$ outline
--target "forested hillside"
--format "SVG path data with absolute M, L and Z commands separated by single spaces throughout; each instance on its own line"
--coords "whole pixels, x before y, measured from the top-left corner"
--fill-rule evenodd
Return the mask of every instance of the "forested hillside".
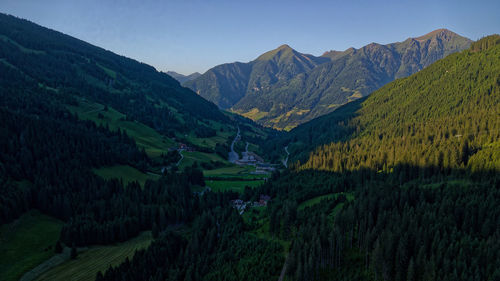
M 301 165 L 301 169 L 318 169 L 336 171 L 356 170 L 364 168 L 387 171 L 398 165 L 410 165 L 416 167 L 434 167 L 440 170 L 446 170 L 466 167 L 475 170 L 500 170 L 500 164 L 498 155 L 500 134 L 500 45 L 491 45 L 481 50 L 471 49 L 448 57 L 432 65 L 428 68 L 408 78 L 398 80 L 373 93 L 370 97 L 356 105 L 351 105 L 350 109 L 355 110 L 353 118 L 333 123 L 345 131 L 351 132 L 348 140 L 336 139 L 313 152 L 309 159 Z M 310 125 L 312 135 L 318 134 L 327 128 L 334 129 L 325 118 Z M 484 41 L 492 40 L 486 37 Z
M 287 259 L 286 280 L 447 280 L 495 280 L 500 277 L 500 251 L 498 222 L 500 218 L 498 207 L 500 177 L 496 174 L 484 174 L 473 177 L 461 168 L 452 176 L 438 171 L 410 179 L 403 178 L 401 170 L 383 174 L 372 170 L 338 173 L 307 170 L 282 174 L 259 188 L 245 192 L 251 197 L 264 193 L 274 198 L 265 213 L 258 215 L 258 220 L 249 225 L 254 229 L 262 229 L 261 221 L 268 221 L 269 236 L 291 242 Z
M 189 220 L 191 215 L 187 214 L 192 208 L 188 200 L 193 197 L 189 189 L 189 184 L 199 184 L 202 179 L 201 171 L 189 170 L 178 176 L 173 174 L 163 181 L 155 184 L 148 182 L 143 190 L 135 181 L 126 188 L 123 183 L 117 180 L 106 181 L 94 174 L 91 168 L 114 164 L 127 164 L 142 170 L 149 169 L 151 161 L 144 151 L 138 149 L 134 141 L 121 131 L 110 131 L 89 121 L 82 121 L 63 108 L 57 98 L 65 99 L 55 90 L 40 89 L 38 84 L 6 66 L 0 65 L 3 74 L 1 78 L 0 114 L 3 121 L 0 125 L 0 186 L 2 190 L 0 197 L 0 223 L 3 224 L 11 221 L 29 209 L 36 208 L 66 222 L 61 235 L 61 240 L 69 246 L 73 245 L 105 244 L 125 240 L 138 234 L 140 230 L 150 229 L 153 223 L 165 226 L 168 222 Z M 156 213 L 161 214 L 156 222 L 151 216 Z M 167 192 L 162 188 L 172 186 Z M 19 91 L 20 85 L 25 90 Z
M 9 67 L 27 79 L 37 81 L 39 88 L 52 89 L 62 96 L 84 98 L 113 108 L 127 115 L 128 120 L 137 120 L 162 133 L 174 136 L 176 132 L 188 132 L 194 127 L 203 127 L 208 120 L 227 121 L 226 117 L 212 104 L 200 98 L 190 90 L 181 87 L 177 81 L 165 74 L 158 72 L 152 67 L 112 53 L 79 40 L 11 16 L 0 15 L 0 56 L 3 67 Z
M 150 276 L 151 280 L 254 280 L 268 280 L 277 279 L 284 260 L 282 255 L 283 249 L 278 243 L 260 239 L 251 234 L 245 232 L 245 225 L 241 217 L 231 207 L 226 207 L 204 212 L 195 222 L 193 226 L 193 232 L 188 239 L 172 232 L 165 232 L 149 249 L 137 253 L 130 262 L 126 262 L 115 268 L 110 268 L 103 274 L 99 273 L 95 281 L 110 280 L 135 280 L 142 279 L 146 276 Z M 211 193 L 205 200 L 210 203 L 214 198 Z M 219 201 L 222 205 L 227 202 Z

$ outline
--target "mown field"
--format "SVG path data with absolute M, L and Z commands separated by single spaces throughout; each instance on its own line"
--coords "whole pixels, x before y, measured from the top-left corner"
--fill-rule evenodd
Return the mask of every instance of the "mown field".
M 222 162 L 227 165 L 230 165 L 230 162 L 216 154 L 200 152 L 197 151 L 193 152 L 183 151 L 182 154 L 184 157 L 180 163 L 179 165 L 179 169 L 183 169 L 188 166 L 192 166 L 195 162 L 198 162 L 198 164 L 204 163 L 208 163 L 212 161 L 217 161 Z
M 261 185 L 269 175 L 267 174 L 250 174 L 255 171 L 255 167 L 251 166 L 244 166 L 232 165 L 234 166 L 225 167 L 212 170 L 204 170 L 203 172 L 206 179 L 205 181 L 206 185 L 210 187 L 212 191 L 217 192 L 229 191 L 233 191 L 243 193 L 245 186 L 248 186 L 252 188 Z
M 54 255 L 54 246 L 59 237 L 63 223 L 56 219 L 42 214 L 38 211 L 34 210 L 23 215 L 14 222 L 0 226 L 0 280 L 4 281 L 19 280 L 22 275 L 44 261 Z
M 205 181 L 206 185 L 210 187 L 212 191 L 216 192 L 233 191 L 241 193 L 243 193 L 245 187 L 248 186 L 252 188 L 260 185 L 265 181 L 263 180 L 250 180 L 246 181 L 222 180 L 207 180 Z
M 67 261 L 60 265 L 55 267 L 43 274 L 35 280 L 66 281 L 91 281 L 95 280 L 97 272 L 104 271 L 110 266 L 115 266 L 124 261 L 128 257 L 130 260 L 136 250 L 146 248 L 151 243 L 152 239 L 151 232 L 143 232 L 137 237 L 126 242 L 109 246 L 93 246 L 88 250 L 78 255 L 76 259 Z
M 146 174 L 130 166 L 126 165 L 118 165 L 114 166 L 108 167 L 103 167 L 99 169 L 94 169 L 94 173 L 106 179 L 117 178 L 122 179 L 125 184 L 130 183 L 128 182 L 136 181 L 143 186 L 148 179 L 152 180 L 156 180 L 160 178 L 160 176 L 155 174 L 150 173 Z

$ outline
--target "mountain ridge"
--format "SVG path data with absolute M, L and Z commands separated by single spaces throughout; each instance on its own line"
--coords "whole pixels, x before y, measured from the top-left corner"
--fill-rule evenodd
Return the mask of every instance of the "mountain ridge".
M 256 59 L 247 63 L 238 63 L 240 68 L 245 68 L 246 72 L 230 70 L 235 64 L 224 64 L 226 72 L 219 71 L 220 66 L 214 67 L 198 78 L 184 84 L 202 96 L 223 108 L 245 116 L 263 125 L 279 129 L 289 129 L 332 111 L 341 105 L 367 95 L 392 80 L 410 75 L 424 68 L 433 62 L 450 54 L 467 48 L 470 44 L 470 40 L 446 29 L 438 29 L 424 35 L 385 45 L 375 43 L 371 43 L 359 49 L 349 48 L 344 51 L 328 51 L 319 57 L 300 53 L 285 44 L 260 56 Z M 230 81 L 238 86 L 230 87 L 222 87 Z

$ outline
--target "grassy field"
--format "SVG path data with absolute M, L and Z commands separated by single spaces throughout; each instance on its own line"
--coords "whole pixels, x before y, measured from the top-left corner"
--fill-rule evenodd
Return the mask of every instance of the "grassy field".
M 337 198 L 340 194 L 345 194 L 343 193 L 331 193 L 333 194 L 329 194 L 318 196 L 303 202 L 298 206 L 298 210 L 302 210 L 308 207 L 312 206 L 321 202 L 322 200 L 331 199 Z M 350 193 L 345 193 L 347 200 L 350 201 L 354 200 L 354 196 Z
M 261 185 L 264 181 L 265 180 L 256 180 L 242 181 L 220 180 L 206 180 L 206 185 L 210 187 L 214 192 L 233 191 L 241 193 L 243 193 L 245 187 L 248 186 L 253 188 L 254 187 Z
M 190 166 L 194 164 L 194 162 L 198 162 L 200 164 L 204 162 L 219 161 L 229 165 L 230 163 L 226 160 L 219 156 L 220 155 L 210 153 L 198 152 L 197 151 L 193 152 L 183 151 L 182 153 L 184 157 L 179 166 L 179 169 L 183 169 L 188 166 Z
M 175 143 L 170 139 L 161 135 L 153 129 L 139 122 L 125 121 L 125 115 L 111 108 L 106 111 L 103 105 L 86 101 L 80 101 L 78 106 L 69 106 L 67 107 L 70 112 L 75 113 L 83 120 L 91 120 L 97 124 L 108 125 L 111 131 L 119 129 L 126 131 L 128 135 L 134 139 L 139 147 L 143 147 L 148 155 L 153 158 L 158 157 L 163 153 L 167 153 L 169 148 L 174 147 Z M 102 114 L 102 118 L 97 117 Z
M 134 181 L 138 181 L 143 187 L 147 179 L 156 180 L 161 176 L 154 174 L 146 174 L 130 166 L 126 165 L 117 165 L 115 166 L 107 167 L 103 167 L 99 169 L 94 169 L 94 173 L 106 179 L 116 178 L 120 179 L 121 178 L 125 184 Z
M 95 246 L 84 252 L 79 254 L 76 259 L 67 261 L 41 275 L 37 280 L 58 280 L 65 281 L 70 280 L 74 281 L 95 280 L 97 272 L 104 271 L 110 266 L 115 266 L 124 261 L 127 257 L 130 259 L 132 258 L 135 250 L 146 248 L 152 242 L 152 237 L 150 232 L 143 232 L 141 235 L 126 242 L 115 245 L 107 246 Z
M 254 108 L 249 111 L 245 112 L 241 111 L 237 111 L 237 112 L 245 117 L 246 117 L 255 121 L 256 121 L 263 118 L 268 115 L 268 112 L 260 111 L 256 108 Z
M 58 239 L 63 223 L 57 219 L 44 215 L 39 212 L 34 210 L 27 213 L 14 222 L 0 226 L 0 280 L 6 281 L 13 280 L 19 280 L 23 274 L 54 255 L 53 247 Z
M 218 131 L 218 135 L 213 137 L 207 138 L 198 138 L 193 135 L 188 136 L 187 140 L 191 143 L 197 146 L 206 147 L 210 147 L 208 148 L 214 149 L 216 144 L 219 143 L 225 143 L 229 137 L 229 134 L 225 135 L 221 135 Z

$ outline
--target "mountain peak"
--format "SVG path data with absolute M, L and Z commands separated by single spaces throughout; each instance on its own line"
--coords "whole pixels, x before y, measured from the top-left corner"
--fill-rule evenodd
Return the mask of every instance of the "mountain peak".
M 439 29 L 437 29 L 426 34 L 422 36 L 414 38 L 415 40 L 419 41 L 423 41 L 427 40 L 438 37 L 436 38 L 457 37 L 461 37 L 461 36 L 447 29 L 443 28 Z
M 270 60 L 277 56 L 284 56 L 282 55 L 289 56 L 297 51 L 295 51 L 295 50 L 288 45 L 286 44 L 284 44 L 275 49 L 267 52 L 258 57 L 256 60 Z
M 283 44 L 281 45 L 276 49 L 279 50 L 283 50 L 287 49 L 294 50 L 287 44 Z

